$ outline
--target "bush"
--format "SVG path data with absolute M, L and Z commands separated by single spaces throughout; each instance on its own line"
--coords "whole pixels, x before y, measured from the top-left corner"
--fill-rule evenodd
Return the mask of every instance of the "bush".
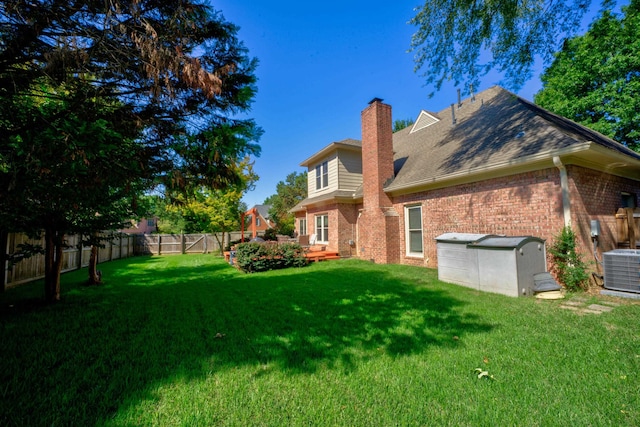
M 247 242 L 249 242 L 251 238 L 252 237 L 244 237 L 244 239 L 240 239 L 231 241 L 226 245 L 224 250 L 226 251 L 230 251 L 232 247 L 240 243 Z
M 277 241 L 277 233 L 275 228 L 270 228 L 266 230 L 265 231 L 263 237 L 264 240 L 267 241 Z
M 586 265 L 582 260 L 581 256 L 576 250 L 576 237 L 573 231 L 570 227 L 564 227 L 560 233 L 555 239 L 553 245 L 549 248 L 549 252 L 552 256 L 558 276 L 559 281 L 570 291 L 574 292 L 585 288 L 589 276 L 586 270 Z
M 258 243 L 250 242 L 237 245 L 235 262 L 240 269 L 246 272 L 258 272 L 293 267 L 300 267 L 306 265 L 307 261 L 304 255 L 304 251 L 300 245 L 296 243 L 284 243 L 280 244 L 274 243 Z

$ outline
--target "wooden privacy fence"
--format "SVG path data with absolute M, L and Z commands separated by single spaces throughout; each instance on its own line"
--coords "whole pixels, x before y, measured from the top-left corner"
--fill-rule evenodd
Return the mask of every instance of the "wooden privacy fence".
M 615 215 L 616 220 L 617 236 L 618 247 L 625 248 L 635 249 L 640 246 L 640 208 L 620 208 Z
M 105 247 L 99 249 L 98 258 L 98 263 L 139 255 L 148 255 L 202 253 L 221 253 L 219 241 L 222 241 L 222 233 L 215 234 L 183 234 L 179 235 L 163 234 L 142 235 L 124 234 L 118 234 L 105 243 Z M 11 266 L 6 262 L 2 285 L 6 288 L 39 279 L 44 278 L 44 255 L 38 254 L 19 261 Z M 62 273 L 88 267 L 91 249 L 87 247 L 78 248 L 80 236 L 67 236 L 68 249 L 63 250 Z M 10 233 L 7 237 L 6 253 L 11 256 L 19 252 L 19 244 L 38 245 L 44 248 L 44 238 L 37 240 L 29 239 L 26 235 L 19 233 Z M 239 240 L 241 236 L 241 231 L 224 233 L 224 244 L 228 245 L 230 241 Z
M 12 266 L 5 262 L 4 287 L 10 287 L 42 278 L 45 272 L 44 255 L 37 254 L 28 258 L 22 259 Z M 98 263 L 134 256 L 134 249 L 135 235 L 119 234 L 109 241 L 104 243 L 105 247 L 99 249 Z M 80 236 L 67 236 L 68 248 L 63 251 L 62 272 L 77 270 L 88 266 L 91 248 L 87 247 L 79 248 Z M 37 240 L 29 239 L 26 235 L 19 233 L 10 233 L 7 237 L 6 253 L 10 256 L 19 252 L 19 244 L 39 245 L 44 248 L 44 238 Z
M 239 240 L 241 237 L 241 231 L 236 232 L 207 234 L 147 234 L 135 235 L 135 254 L 139 255 L 146 254 L 160 255 L 173 254 L 204 253 L 221 253 L 219 241 L 222 242 L 222 237 L 224 233 L 224 246 L 228 245 L 230 241 Z

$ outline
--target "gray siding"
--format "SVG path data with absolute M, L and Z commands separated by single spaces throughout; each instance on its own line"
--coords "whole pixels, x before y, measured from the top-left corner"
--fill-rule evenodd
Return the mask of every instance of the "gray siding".
M 338 187 L 342 190 L 356 190 L 362 183 L 362 165 L 361 154 L 352 151 L 338 150 L 338 180 L 339 182 Z

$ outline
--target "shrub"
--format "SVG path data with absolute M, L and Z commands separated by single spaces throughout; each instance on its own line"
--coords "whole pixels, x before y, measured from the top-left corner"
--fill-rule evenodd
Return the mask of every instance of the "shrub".
M 232 247 L 238 244 L 238 243 L 249 242 L 251 238 L 252 237 L 244 237 L 244 239 L 240 239 L 231 241 L 226 245 L 224 250 L 226 251 L 230 251 Z
M 270 229 L 265 230 L 263 237 L 264 240 L 269 241 L 277 241 L 277 234 L 276 229 L 272 228 L 268 228 Z
M 586 270 L 586 265 L 582 260 L 581 256 L 576 250 L 576 235 L 570 227 L 564 227 L 560 233 L 555 239 L 551 247 L 549 248 L 549 252 L 552 256 L 558 276 L 559 281 L 570 291 L 574 292 L 585 288 L 589 276 Z
M 306 265 L 307 261 L 304 256 L 304 252 L 301 246 L 296 243 L 284 243 L 280 244 L 274 243 L 258 243 L 250 242 L 237 245 L 235 262 L 240 269 L 246 272 L 258 272 L 293 267 L 300 267 Z

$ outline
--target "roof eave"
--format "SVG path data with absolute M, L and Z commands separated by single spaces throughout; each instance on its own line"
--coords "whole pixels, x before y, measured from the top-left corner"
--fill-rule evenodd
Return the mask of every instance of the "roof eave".
M 362 196 L 350 195 L 334 195 L 332 194 L 325 197 L 322 196 L 314 198 L 308 198 L 302 201 L 288 211 L 291 213 L 304 212 L 309 208 L 314 207 L 325 205 L 330 203 L 353 204 L 362 203 Z
M 361 152 L 362 148 L 358 146 L 349 144 L 345 144 L 338 142 L 333 142 L 314 154 L 299 164 L 303 167 L 309 167 L 313 164 L 326 157 L 331 153 L 339 149 L 356 152 Z
M 395 196 L 397 195 L 467 183 L 496 177 L 509 175 L 515 172 L 525 172 L 549 167 L 553 167 L 553 156 L 561 157 L 570 156 L 589 150 L 594 144 L 590 142 L 584 142 L 570 147 L 558 150 L 550 150 L 533 155 L 463 170 L 448 174 L 403 184 L 392 183 L 384 189 L 385 193 Z

